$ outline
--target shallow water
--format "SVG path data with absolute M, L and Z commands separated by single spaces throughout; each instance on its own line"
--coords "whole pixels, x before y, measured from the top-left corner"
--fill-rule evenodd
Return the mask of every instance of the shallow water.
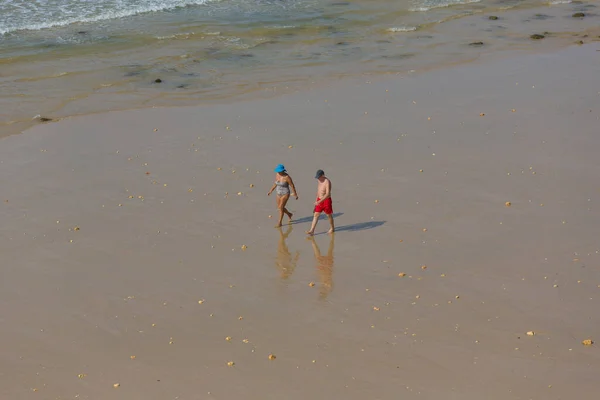
M 0 0 L 0 129 L 4 135 L 25 128 L 37 114 L 54 118 L 71 115 L 124 108 L 160 105 L 195 104 L 252 93 L 277 86 L 299 87 L 311 82 L 364 73 L 398 73 L 471 60 L 485 53 L 517 48 L 539 49 L 550 44 L 532 44 L 528 34 L 546 31 L 559 32 L 578 32 L 598 25 L 593 2 L 551 5 L 537 1 L 404 0 L 336 1 L 312 0 L 111 0 L 89 1 L 59 0 Z M 581 20 L 569 16 L 576 10 L 584 10 L 590 14 Z M 502 17 L 494 22 L 487 19 L 492 13 Z M 468 46 L 476 41 L 485 41 L 485 46 Z

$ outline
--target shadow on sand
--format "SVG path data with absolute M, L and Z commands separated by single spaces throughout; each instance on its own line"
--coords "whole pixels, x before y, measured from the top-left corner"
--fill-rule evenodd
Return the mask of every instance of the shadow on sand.
M 308 223 L 312 222 L 313 218 L 312 214 L 311 216 L 294 219 L 291 224 L 292 225 L 304 223 Z M 343 215 L 343 213 L 333 213 L 333 217 L 334 219 L 339 217 Z M 321 214 L 319 221 L 323 220 L 327 218 L 325 214 Z
M 335 231 L 337 233 L 345 231 L 349 232 L 353 232 L 371 229 L 384 225 L 386 221 L 370 221 L 368 222 L 357 223 L 353 224 L 340 226 L 336 226 Z M 322 232 L 317 235 L 325 234 L 327 232 Z

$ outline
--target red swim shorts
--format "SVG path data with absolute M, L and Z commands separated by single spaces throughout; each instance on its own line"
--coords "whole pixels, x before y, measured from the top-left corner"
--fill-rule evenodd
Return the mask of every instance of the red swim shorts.
M 314 211 L 315 213 L 319 213 L 323 212 L 328 215 L 334 214 L 333 213 L 332 204 L 332 200 L 331 198 L 327 198 L 321 203 L 317 205 L 315 205 Z M 320 198 L 317 198 L 317 201 L 320 201 Z

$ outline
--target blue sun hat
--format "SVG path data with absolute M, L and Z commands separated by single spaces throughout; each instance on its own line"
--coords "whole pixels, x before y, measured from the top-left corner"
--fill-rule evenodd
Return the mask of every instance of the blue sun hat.
M 274 172 L 278 173 L 285 172 L 286 170 L 285 166 L 282 164 L 280 164 L 275 167 Z

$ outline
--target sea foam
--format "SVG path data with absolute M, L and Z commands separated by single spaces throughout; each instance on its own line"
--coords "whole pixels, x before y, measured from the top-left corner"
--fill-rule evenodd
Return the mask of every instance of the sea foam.
M 425 0 L 415 2 L 414 6 L 408 9 L 409 11 L 418 12 L 425 12 L 434 9 L 438 8 L 442 8 L 473 3 L 477 3 L 482 0 Z
M 10 0 L 6 2 L 0 2 L 0 36 L 8 33 L 28 30 L 33 31 L 81 23 L 86 23 L 127 17 L 150 12 L 164 11 L 196 5 L 202 5 L 215 0 L 104 0 L 88 1 L 66 0 L 49 0 L 34 2 L 28 0 Z

